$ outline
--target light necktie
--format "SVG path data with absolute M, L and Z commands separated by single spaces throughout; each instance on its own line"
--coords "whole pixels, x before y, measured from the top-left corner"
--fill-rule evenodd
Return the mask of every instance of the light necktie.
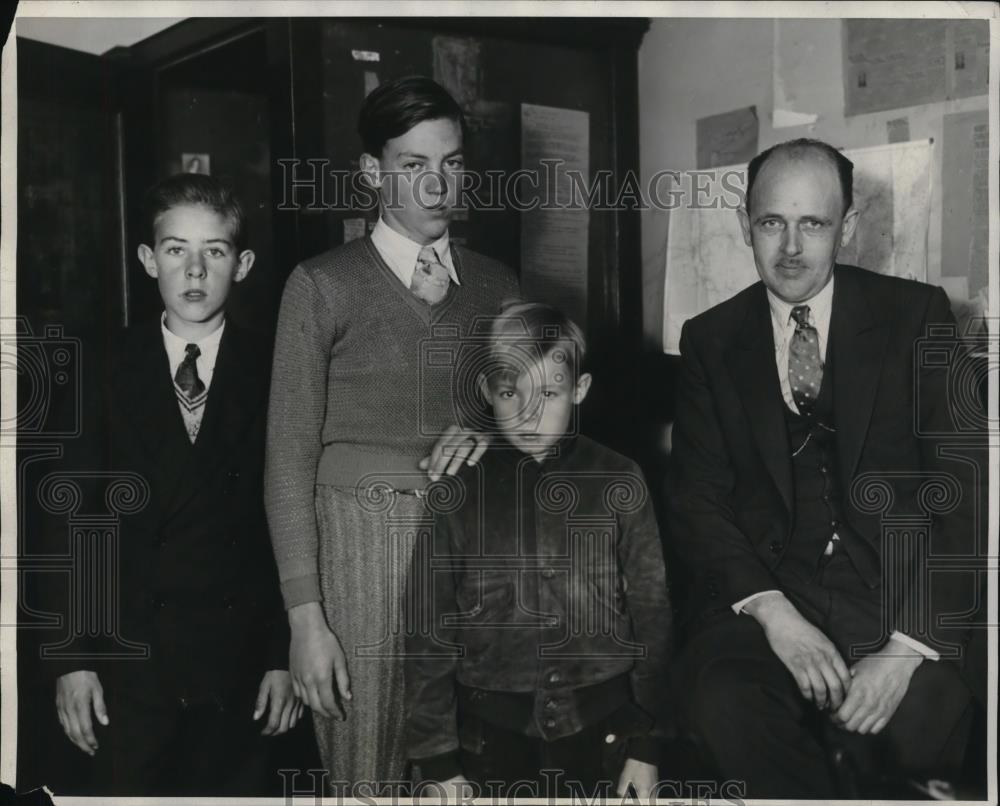
M 809 324 L 809 306 L 802 305 L 793 307 L 791 315 L 797 325 L 789 345 L 789 356 L 788 375 L 793 399 L 801 414 L 806 414 L 811 411 L 819 394 L 823 376 L 823 367 L 820 354 L 818 334 L 815 328 Z
M 442 265 L 435 250 L 430 246 L 424 246 L 420 250 L 410 287 L 411 292 L 416 296 L 432 305 L 441 301 L 447 293 L 450 281 L 450 277 L 447 268 Z
M 207 397 L 205 385 L 198 375 L 196 362 L 201 353 L 199 347 L 195 344 L 188 344 L 185 348 L 185 357 L 179 366 L 174 377 L 175 391 L 190 441 L 194 443 L 198 434 Z

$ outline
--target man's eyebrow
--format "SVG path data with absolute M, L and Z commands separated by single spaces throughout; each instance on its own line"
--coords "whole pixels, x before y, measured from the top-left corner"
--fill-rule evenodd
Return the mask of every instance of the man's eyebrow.
M 160 242 L 170 240 L 177 241 L 181 243 L 189 243 L 186 239 L 181 238 L 178 236 L 166 235 L 160 238 Z

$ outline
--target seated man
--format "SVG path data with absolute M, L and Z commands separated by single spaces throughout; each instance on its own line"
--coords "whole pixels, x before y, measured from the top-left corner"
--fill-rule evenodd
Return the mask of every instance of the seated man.
M 974 463 L 938 453 L 942 434 L 953 433 L 947 365 L 918 366 L 914 346 L 931 325 L 954 324 L 947 298 L 940 288 L 835 264 L 838 250 L 851 239 L 859 216 L 852 199 L 852 163 L 828 144 L 801 139 L 770 148 L 751 161 L 740 223 L 762 281 L 684 324 L 669 506 L 670 538 L 692 576 L 691 639 L 677 667 L 689 727 L 722 779 L 745 781 L 748 798 L 837 796 L 825 739 L 850 745 L 858 762 L 874 765 L 877 751 L 894 766 L 915 774 L 954 769 L 961 761 L 972 700 L 962 670 L 968 623 L 978 581 L 974 572 L 927 573 L 927 555 L 975 555 L 977 505 L 984 494 Z M 885 515 L 911 517 L 914 528 L 894 535 L 881 521 Z M 950 500 L 930 501 L 929 486 L 935 483 Z

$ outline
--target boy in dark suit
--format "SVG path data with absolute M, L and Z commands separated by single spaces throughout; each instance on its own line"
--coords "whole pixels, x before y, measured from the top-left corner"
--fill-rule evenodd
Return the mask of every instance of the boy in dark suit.
M 118 526 L 119 600 L 114 633 L 85 643 L 85 652 L 53 660 L 59 721 L 70 741 L 95 758 L 95 792 L 119 795 L 256 795 L 275 782 L 266 781 L 266 744 L 259 736 L 285 733 L 302 713 L 287 671 L 288 634 L 263 510 L 262 471 L 270 360 L 268 349 L 224 317 L 231 286 L 248 276 L 255 254 L 246 248 L 242 208 L 228 189 L 211 177 L 184 173 L 159 182 L 146 196 L 150 240 L 139 247 L 139 257 L 147 273 L 156 280 L 166 310 L 159 319 L 132 328 L 110 348 L 106 374 L 84 377 L 83 437 L 67 445 L 66 469 L 82 471 L 80 487 L 84 500 L 99 500 L 108 472 L 131 474 L 138 499 L 147 498 L 146 506 L 126 507 Z M 76 625 L 105 591 L 84 583 L 58 610 Z M 140 659 L 112 658 L 108 648 L 148 647 Z

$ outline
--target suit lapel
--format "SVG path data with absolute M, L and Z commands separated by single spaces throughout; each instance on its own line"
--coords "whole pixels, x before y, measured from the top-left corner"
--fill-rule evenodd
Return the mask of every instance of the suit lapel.
M 884 315 L 877 318 L 855 272 L 864 270 L 843 270 L 838 267 L 835 282 L 828 350 L 834 359 L 833 377 L 834 408 L 842 482 L 846 494 L 856 470 L 871 418 L 889 332 Z
M 792 511 L 792 476 L 786 424 L 783 413 L 785 407 L 776 368 L 774 339 L 765 287 L 758 283 L 750 300 L 737 344 L 727 353 L 727 363 L 747 415 L 751 430 L 764 463 L 778 488 L 788 510 Z
M 157 501 L 166 501 L 190 459 L 191 447 L 176 398 L 159 319 L 155 322 L 137 327 L 135 332 L 126 333 L 127 347 L 123 355 L 123 364 L 114 393 L 117 398 L 114 411 L 121 412 L 122 427 L 119 432 L 122 439 L 135 439 L 143 448 L 147 459 L 145 472 Z

